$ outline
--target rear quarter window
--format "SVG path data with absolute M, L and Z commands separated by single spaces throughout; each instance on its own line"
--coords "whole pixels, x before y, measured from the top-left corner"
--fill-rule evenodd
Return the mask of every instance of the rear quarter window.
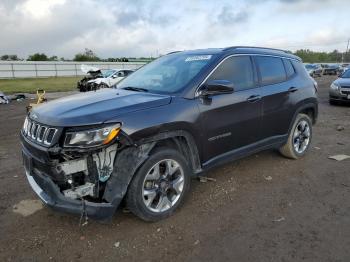
M 295 75 L 295 70 L 290 60 L 288 59 L 283 59 L 283 61 L 284 63 L 287 76 L 287 78 L 290 78 Z
M 258 56 L 255 58 L 260 72 L 261 80 L 262 85 L 266 85 L 278 83 L 285 81 L 287 77 L 283 62 L 281 58 L 265 56 Z

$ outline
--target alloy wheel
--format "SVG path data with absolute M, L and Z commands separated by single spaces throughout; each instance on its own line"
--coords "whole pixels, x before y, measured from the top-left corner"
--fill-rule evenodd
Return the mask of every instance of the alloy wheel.
M 293 138 L 293 146 L 296 152 L 300 154 L 304 153 L 304 152 L 307 148 L 310 142 L 310 135 L 311 137 L 310 127 L 307 121 L 305 120 L 301 120 L 297 125 L 294 131 Z
M 167 211 L 177 203 L 182 194 L 184 187 L 185 180 L 184 173 L 182 168 L 178 162 L 172 159 L 164 159 L 155 164 L 148 172 L 144 180 L 142 190 L 143 203 L 150 211 L 158 213 Z

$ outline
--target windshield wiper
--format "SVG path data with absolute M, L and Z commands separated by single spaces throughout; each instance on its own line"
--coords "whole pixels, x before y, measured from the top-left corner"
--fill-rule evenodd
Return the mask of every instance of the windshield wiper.
M 121 88 L 121 89 L 134 91 L 139 92 L 148 92 L 148 89 L 137 87 L 133 87 L 129 86 L 127 87 Z

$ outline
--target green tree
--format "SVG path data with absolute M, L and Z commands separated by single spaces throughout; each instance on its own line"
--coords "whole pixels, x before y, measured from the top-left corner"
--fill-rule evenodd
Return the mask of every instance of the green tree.
M 11 61 L 15 61 L 19 60 L 18 56 L 16 55 L 9 55 L 5 54 L 6 55 L 2 55 L 0 58 L 0 60 Z
M 52 56 L 48 59 L 51 61 L 58 61 L 58 57 L 56 56 Z
M 49 60 L 46 54 L 42 53 L 36 53 L 34 54 L 29 56 L 27 60 L 28 61 L 47 61 Z
M 100 58 L 90 49 L 85 48 L 85 51 L 82 53 L 80 53 L 76 54 L 73 60 L 76 61 L 100 61 Z

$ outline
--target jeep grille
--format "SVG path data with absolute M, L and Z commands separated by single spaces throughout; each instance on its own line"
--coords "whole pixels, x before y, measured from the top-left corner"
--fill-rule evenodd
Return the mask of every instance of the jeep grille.
M 46 126 L 31 120 L 27 117 L 25 120 L 22 130 L 23 135 L 30 140 L 31 140 L 35 142 L 46 146 L 50 146 L 54 140 L 55 136 L 56 135 L 58 130 L 55 128 Z

